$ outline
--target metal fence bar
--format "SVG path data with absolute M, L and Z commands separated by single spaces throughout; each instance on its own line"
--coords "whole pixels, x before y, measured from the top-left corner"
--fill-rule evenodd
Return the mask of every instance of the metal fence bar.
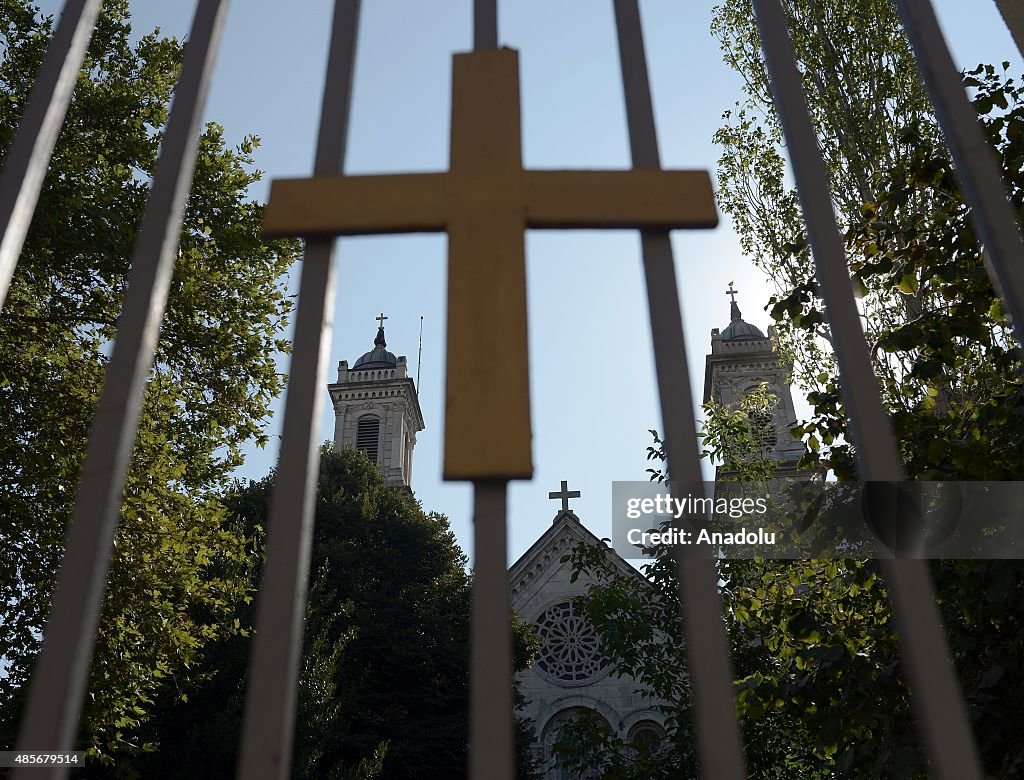
M 508 589 L 506 516 L 507 481 L 496 480 L 474 482 L 474 549 L 471 645 L 469 758 L 470 780 L 513 780 L 516 774 L 513 724 L 511 614 Z
M 474 51 L 498 49 L 498 17 L 497 0 L 474 0 Z
M 512 690 L 512 655 L 511 616 L 507 567 L 507 482 L 503 480 L 474 481 L 474 542 L 469 719 L 469 779 L 474 780 L 513 780 L 516 774 Z M 498 0 L 473 0 L 474 51 L 494 50 L 498 48 Z
M 955 164 L 955 171 L 970 209 L 970 216 L 984 249 L 986 267 L 994 287 L 1004 302 L 1016 326 L 1015 333 L 1019 342 L 1024 342 L 1024 241 L 991 147 L 987 142 L 976 113 L 967 97 L 929 0 L 895 0 L 938 120 Z
M 3 306 L 32 218 L 57 138 L 64 120 L 100 7 L 100 0 L 67 0 L 55 33 L 49 45 L 0 177 L 0 311 Z
M 857 451 L 859 473 L 863 480 L 900 480 L 903 472 L 890 422 L 884 408 L 859 321 L 842 242 L 835 219 L 829 185 L 814 129 L 810 120 L 783 9 L 777 0 L 753 0 L 774 98 L 780 115 L 815 261 L 816 276 L 826 302 L 826 311 L 835 341 L 844 401 L 849 411 L 852 438 Z M 982 777 L 963 699 L 951 660 L 935 599 L 934 586 L 922 560 L 882 561 L 920 728 L 934 777 L 969 780 Z
M 1020 0 L 994 0 L 997 6 L 1003 19 L 1010 31 L 1019 51 L 1024 55 L 1024 4 L 1021 4 Z
M 238 778 L 284 780 L 290 773 L 296 696 L 314 516 L 314 505 L 319 459 L 317 444 L 334 312 L 334 239 L 307 240 L 303 261 L 278 470 L 275 478 L 268 520 L 266 559 L 262 573 L 246 696 Z M 316 175 L 338 174 L 344 167 L 360 8 L 360 0 L 336 0 L 314 169 Z
M 698 758 L 702 776 L 719 779 L 745 777 L 744 760 L 737 720 L 730 653 L 714 561 L 708 557 L 679 560 L 680 598 L 690 677 L 692 681 Z M 668 232 L 640 231 L 663 423 L 668 470 L 672 479 L 685 481 L 688 486 L 702 486 L 693 403 L 672 248 Z M 614 4 L 632 158 L 634 168 L 661 168 L 639 11 L 637 0 L 614 0 Z
M 41 653 L 36 663 L 18 744 L 23 749 L 70 751 L 75 740 L 123 492 L 124 482 L 135 440 L 146 383 L 152 364 L 179 243 L 181 226 L 196 159 L 200 120 L 228 4 L 227 0 L 200 0 L 195 17 L 147 206 L 134 249 L 128 287 L 111 358 L 93 424 Z M 42 769 L 45 777 L 65 777 L 67 766 Z M 39 769 L 16 770 L 15 777 L 38 778 Z

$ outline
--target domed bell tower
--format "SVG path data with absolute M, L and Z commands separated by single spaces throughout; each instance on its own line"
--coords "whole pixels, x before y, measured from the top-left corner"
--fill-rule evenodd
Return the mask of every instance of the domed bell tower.
M 778 463 L 776 478 L 799 476 L 796 465 L 803 452 L 803 445 L 791 436 L 789 429 L 796 419 L 789 379 L 791 368 L 774 350 L 770 335 L 766 337 L 761 330 L 743 319 L 735 297 L 737 293 L 731 281 L 727 293 L 731 297 L 730 312 L 730 323 L 721 333 L 717 327 L 711 331 L 711 351 L 706 358 L 704 403 L 712 399 L 721 404 L 735 404 L 745 395 L 765 383 L 768 390 L 777 400 L 774 410 L 762 419 L 754 421 L 754 433 L 772 459 Z
M 334 441 L 335 449 L 350 446 L 363 451 L 379 466 L 388 484 L 411 486 L 413 452 L 417 433 L 425 428 L 416 388 L 408 372 L 407 357 L 397 357 L 386 349 L 384 322 L 387 318 L 382 314 L 377 318 L 379 325 L 372 349 L 357 359 L 350 369 L 347 361 L 339 362 L 337 382 L 328 386 L 336 415 Z

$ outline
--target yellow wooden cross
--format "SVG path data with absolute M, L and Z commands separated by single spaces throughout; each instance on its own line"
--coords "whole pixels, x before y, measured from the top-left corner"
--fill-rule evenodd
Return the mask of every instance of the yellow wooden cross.
M 607 228 L 640 229 L 711 228 L 718 221 L 708 172 L 641 169 L 618 171 L 529 171 L 522 166 L 517 52 L 504 48 L 454 56 L 450 169 L 447 173 L 325 177 L 274 181 L 264 217 L 264 235 L 318 237 L 345 235 L 447 231 L 449 239 L 446 404 L 444 474 L 445 480 L 524 479 L 532 477 L 524 238 L 526 228 Z

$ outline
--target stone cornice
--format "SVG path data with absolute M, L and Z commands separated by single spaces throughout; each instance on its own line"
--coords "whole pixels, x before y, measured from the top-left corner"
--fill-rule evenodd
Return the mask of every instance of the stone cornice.
M 385 405 L 397 402 L 403 402 L 403 409 L 416 425 L 416 431 L 424 430 L 425 426 L 415 387 L 412 378 L 404 377 L 328 384 L 328 391 L 336 408 L 339 401 L 375 401 Z

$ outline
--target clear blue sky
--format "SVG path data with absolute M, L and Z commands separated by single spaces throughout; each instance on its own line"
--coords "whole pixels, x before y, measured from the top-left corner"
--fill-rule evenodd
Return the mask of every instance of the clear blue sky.
M 645 479 L 647 430 L 660 424 L 637 234 L 626 232 L 531 232 L 527 240 L 535 475 L 532 482 L 514 482 L 510 489 L 510 562 L 522 554 L 549 525 L 557 505 L 546 497 L 564 479 L 583 493 L 573 508 L 598 536 L 610 535 L 611 481 Z M 499 42 L 520 50 L 525 165 L 542 168 L 625 168 L 629 159 L 611 3 L 588 0 L 505 0 L 501 5 Z M 368 0 L 363 6 L 346 173 L 442 170 L 447 168 L 451 54 L 471 48 L 471 0 Z M 421 401 L 426 423 L 415 450 L 413 488 L 426 509 L 446 513 L 464 551 L 471 549 L 471 488 L 440 480 L 443 425 L 446 242 L 442 235 L 342 239 L 329 380 L 341 358 L 352 361 L 372 345 L 378 311 L 386 313 L 388 346 L 415 366 L 420 315 L 424 317 Z M 267 177 L 253 194 L 264 200 L 272 177 L 305 177 L 311 173 L 331 14 L 330 1 L 233 0 L 205 117 L 223 124 L 230 142 L 252 133 L 263 138 L 256 161 Z M 712 1 L 641 0 L 663 166 L 714 169 L 718 153 L 710 141 L 723 113 L 740 96 L 738 78 L 723 64 L 709 30 Z M 699 402 L 711 328 L 728 324 L 727 283 L 735 279 L 745 318 L 766 329 L 769 285 L 741 254 L 727 220 L 717 230 L 677 232 L 674 241 L 693 392 Z M 1019 56 L 991 0 L 937 0 L 937 8 L 960 67 L 1010 59 L 1020 72 Z M 133 2 L 137 32 L 159 26 L 178 37 L 187 34 L 194 3 Z M 252 451 L 240 475 L 259 479 L 277 459 L 274 450 Z M 333 412 L 325 389 L 321 441 L 332 436 Z

